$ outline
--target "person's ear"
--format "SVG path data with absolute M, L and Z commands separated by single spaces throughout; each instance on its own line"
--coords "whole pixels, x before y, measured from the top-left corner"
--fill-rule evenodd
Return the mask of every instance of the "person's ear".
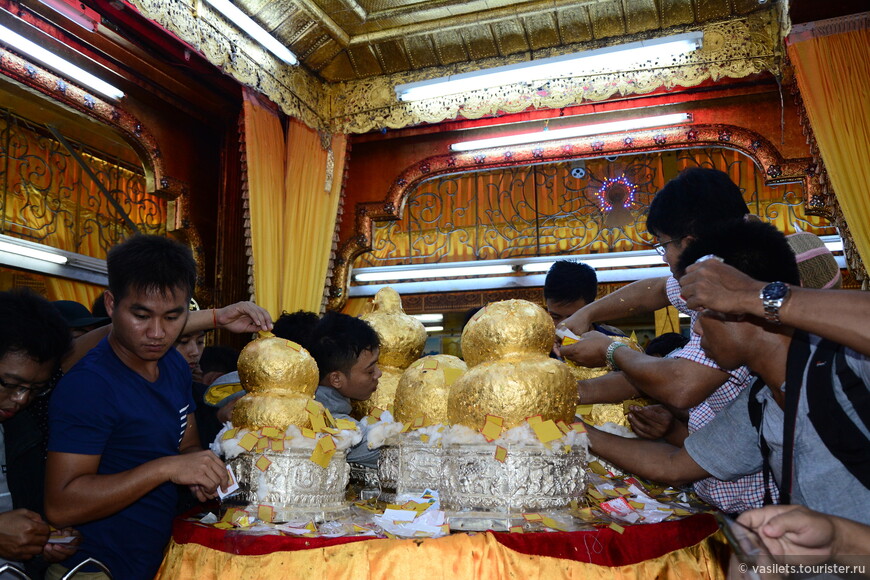
M 337 370 L 331 372 L 327 374 L 326 379 L 328 385 L 340 391 L 345 383 L 344 378 L 344 374 Z
M 104 305 L 106 309 L 108 315 L 111 319 L 116 306 L 115 299 L 111 291 L 106 290 L 104 294 Z

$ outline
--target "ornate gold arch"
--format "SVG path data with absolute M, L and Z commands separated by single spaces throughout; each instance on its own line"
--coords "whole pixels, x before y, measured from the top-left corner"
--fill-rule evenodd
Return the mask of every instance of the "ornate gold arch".
M 751 158 L 767 177 L 765 181 L 767 185 L 803 181 L 807 195 L 807 211 L 824 206 L 817 180 L 812 179 L 816 168 L 812 158 L 787 159 L 763 136 L 745 128 L 722 124 L 699 124 L 557 141 L 434 156 L 423 159 L 409 166 L 398 175 L 382 201 L 358 203 L 356 209 L 354 235 L 342 244 L 337 255 L 328 306 L 332 309 L 340 309 L 346 301 L 352 262 L 361 254 L 372 249 L 373 222 L 401 220 L 406 198 L 421 182 L 440 176 L 520 165 L 599 157 L 620 154 L 715 146 L 737 150 Z
M 153 134 L 133 115 L 124 109 L 88 92 L 46 69 L 32 63 L 17 54 L 0 47 L 0 73 L 66 107 L 111 127 L 134 151 L 142 162 L 148 192 L 167 200 L 167 231 L 184 243 L 190 246 L 197 258 L 198 269 L 202 269 L 202 243 L 198 232 L 189 219 L 189 189 L 187 183 L 167 175 L 159 145 Z

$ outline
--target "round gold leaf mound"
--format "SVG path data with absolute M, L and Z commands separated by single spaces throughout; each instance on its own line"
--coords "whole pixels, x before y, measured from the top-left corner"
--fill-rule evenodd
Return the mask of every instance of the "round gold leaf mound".
M 272 336 L 268 336 L 251 341 L 242 351 L 238 360 L 238 368 L 241 386 L 249 393 L 276 392 L 296 392 L 310 397 L 314 395 L 319 379 L 319 373 L 316 363 L 307 350 L 294 342 Z
M 360 317 L 369 324 L 377 331 L 381 343 L 380 347 L 379 366 L 384 367 L 395 367 L 403 370 L 420 357 L 426 341 L 426 331 L 423 324 L 417 319 L 403 312 L 400 295 L 393 289 L 388 286 L 378 291 L 373 300 L 373 311 Z
M 545 420 L 573 422 L 577 397 L 576 382 L 567 366 L 562 362 L 539 354 L 535 355 L 520 355 L 483 363 L 469 369 L 453 386 L 448 397 L 448 417 L 451 424 L 461 424 L 474 429 L 483 428 L 486 414 L 498 415 L 504 419 L 504 426 L 508 429 L 522 424 L 528 416 L 540 415 Z
M 426 356 L 411 364 L 401 376 L 396 393 L 394 406 L 396 420 L 405 423 L 413 422 L 417 417 L 424 417 L 426 424 L 448 423 L 447 402 L 449 393 L 453 385 L 467 370 L 465 362 L 455 356 L 444 354 Z
M 506 300 L 490 304 L 476 314 L 468 323 L 462 333 L 461 346 L 464 360 L 471 367 L 487 361 L 497 360 L 507 355 L 525 353 L 547 355 L 552 348 L 555 337 L 555 329 L 551 318 L 543 308 L 527 300 Z
M 250 393 L 240 398 L 233 408 L 232 417 L 233 426 L 247 428 L 252 430 L 269 426 L 276 427 L 283 431 L 290 425 L 295 425 L 301 428 L 310 427 L 310 420 L 306 410 L 307 406 L 313 402 L 318 406 L 323 407 L 309 396 L 298 393 L 291 392 L 287 393 Z

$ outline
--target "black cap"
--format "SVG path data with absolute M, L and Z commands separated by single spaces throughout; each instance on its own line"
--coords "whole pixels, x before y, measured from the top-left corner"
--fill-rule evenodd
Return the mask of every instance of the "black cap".
M 66 321 L 70 328 L 73 329 L 97 325 L 102 325 L 108 323 L 111 319 L 107 317 L 94 317 L 91 313 L 84 305 L 74 301 L 63 300 L 53 301 L 54 305 Z

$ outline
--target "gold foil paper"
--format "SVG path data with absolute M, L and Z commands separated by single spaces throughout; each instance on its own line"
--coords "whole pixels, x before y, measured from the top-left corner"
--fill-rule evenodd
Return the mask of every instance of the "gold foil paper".
M 490 304 L 476 314 L 468 323 L 462 333 L 461 346 L 464 360 L 470 368 L 487 361 L 493 361 L 508 355 L 523 353 L 537 353 L 546 356 L 552 348 L 555 338 L 555 329 L 551 318 L 543 308 L 527 300 L 506 300 Z
M 603 425 L 604 423 L 611 422 L 625 427 L 631 429 L 627 416 L 630 406 L 645 406 L 651 404 L 651 400 L 644 398 L 637 398 L 627 400 L 621 403 L 609 404 L 593 404 L 589 418 L 590 422 L 597 426 Z
M 448 423 L 447 403 L 449 392 L 455 383 L 468 369 L 464 361 L 452 355 L 439 354 L 425 357 L 414 362 L 401 375 L 395 396 L 394 415 L 397 421 L 408 424 L 418 417 L 425 417 L 426 424 Z M 453 381 L 449 385 L 447 381 Z
M 298 393 L 283 393 L 279 392 L 275 394 L 269 393 L 249 393 L 238 400 L 232 411 L 232 422 L 234 426 L 254 430 L 271 425 L 283 431 L 290 425 L 295 425 L 301 428 L 310 427 L 309 417 L 306 411 L 306 406 L 314 402 L 319 408 L 323 407 L 309 396 Z
M 606 367 L 585 367 L 565 358 L 565 362 L 569 367 L 576 380 L 587 380 L 600 377 L 611 371 Z M 613 342 L 622 342 L 639 352 L 644 352 L 637 342 L 628 337 L 621 337 L 615 336 L 611 338 Z
M 389 411 L 392 413 L 394 409 L 394 401 L 398 385 L 403 372 L 402 370 L 394 367 L 381 367 L 382 374 L 378 381 L 378 385 L 377 389 L 369 399 L 364 401 L 352 401 L 352 415 L 358 419 L 360 419 L 370 414 L 373 409 L 378 408 Z
M 569 423 L 573 420 L 577 399 L 576 382 L 566 364 L 541 354 L 528 354 L 508 357 L 501 360 L 482 363 L 469 369 L 453 386 L 448 397 L 448 419 L 451 424 L 461 424 L 479 431 L 484 425 L 486 413 L 504 418 L 504 427 L 508 429 L 518 426 L 529 416 L 540 415 L 545 420 L 563 420 Z
M 319 380 L 319 372 L 315 361 L 306 350 L 297 344 L 287 340 L 275 337 L 255 339 L 243 349 L 238 360 L 238 368 L 241 386 L 249 393 L 271 392 L 278 391 L 286 392 L 290 391 L 313 396 Z
M 393 289 L 389 287 L 384 287 L 377 292 L 373 300 L 373 311 L 360 317 L 375 329 L 379 336 L 381 344 L 380 348 L 379 365 L 383 367 L 394 367 L 403 369 L 419 358 L 423 350 L 427 336 L 423 323 L 403 312 L 400 295 Z

